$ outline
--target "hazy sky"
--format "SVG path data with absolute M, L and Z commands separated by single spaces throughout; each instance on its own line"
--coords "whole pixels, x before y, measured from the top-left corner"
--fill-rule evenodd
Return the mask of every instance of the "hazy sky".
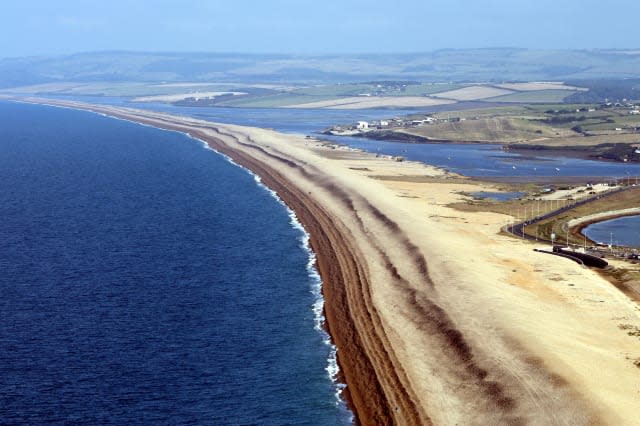
M 444 48 L 499 47 L 558 48 L 619 48 L 638 47 L 637 22 L 640 15 L 640 0 L 413 0 L 379 1 L 371 0 L 53 0 L 8 0 L 0 5 L 0 57 L 69 53 L 102 50 L 247 52 L 252 53 L 361 53 L 429 51 Z

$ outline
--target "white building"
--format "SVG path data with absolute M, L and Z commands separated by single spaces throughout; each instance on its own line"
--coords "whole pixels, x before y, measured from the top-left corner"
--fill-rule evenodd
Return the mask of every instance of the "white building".
M 356 128 L 362 130 L 368 129 L 369 127 L 369 123 L 365 121 L 358 121 Z

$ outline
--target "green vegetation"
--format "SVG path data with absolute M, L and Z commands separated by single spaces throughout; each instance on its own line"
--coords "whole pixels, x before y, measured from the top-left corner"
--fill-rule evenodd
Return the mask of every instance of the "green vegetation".
M 636 161 L 640 158 L 629 145 L 634 143 L 640 144 L 640 114 L 636 113 L 636 106 L 630 105 L 611 107 L 600 105 L 545 104 L 528 104 L 492 108 L 442 112 L 430 115 L 435 119 L 434 123 L 421 125 L 406 125 L 385 129 L 387 137 L 393 137 L 394 132 L 406 140 L 408 134 L 417 139 L 447 140 L 458 142 L 487 142 L 508 144 L 509 149 L 546 149 L 581 150 L 590 145 L 591 152 L 585 154 L 621 161 L 625 160 Z M 416 120 L 425 119 L 425 115 L 413 115 L 406 120 Z M 370 132 L 366 136 L 376 136 Z
M 628 79 L 602 79 L 574 80 L 567 83 L 581 87 L 585 87 L 589 89 L 588 91 L 574 93 L 574 94 L 567 98 L 567 102 L 587 103 L 600 102 L 623 102 L 623 100 L 640 100 L 640 79 L 636 78 Z
M 526 103 L 552 103 L 563 102 L 568 97 L 577 92 L 576 91 L 564 90 L 540 90 L 536 91 L 524 91 L 496 97 L 484 99 L 484 101 L 493 102 L 503 102 Z
M 371 93 L 373 90 L 373 85 L 367 84 L 337 84 L 333 85 L 326 85 L 306 87 L 294 90 L 293 93 L 300 95 L 330 97 L 338 97 L 357 96 L 364 93 Z
M 598 213 L 635 207 L 640 204 L 640 187 L 636 187 L 629 190 L 598 200 L 580 206 L 540 222 L 525 227 L 525 233 L 532 237 L 549 241 L 553 232 L 556 236 L 556 242 L 560 244 L 566 244 L 567 236 L 567 224 L 570 220 Z M 545 204 L 536 200 L 524 198 L 524 199 L 499 202 L 480 200 L 476 200 L 450 205 L 452 207 L 462 211 L 484 212 L 488 211 L 511 215 L 527 210 L 532 212 L 540 209 L 542 213 L 549 211 Z M 627 294 L 636 300 L 640 300 L 640 266 L 636 260 L 626 261 L 616 261 L 600 273 Z M 580 233 L 569 231 L 569 243 L 574 246 L 581 247 L 586 243 L 592 245 Z M 629 335 L 638 336 L 638 330 L 621 326 L 621 329 L 630 329 Z M 528 187 L 514 187 L 504 188 L 504 190 L 526 190 Z M 607 260 L 611 262 L 608 250 L 606 250 Z M 640 368 L 640 358 L 634 364 Z M 532 188 L 528 188 L 531 193 Z
M 293 93 L 298 94 L 321 96 L 345 97 L 366 95 L 375 96 L 424 96 L 456 89 L 464 86 L 459 84 L 439 83 L 421 83 L 413 81 L 381 81 L 377 82 L 346 84 L 336 84 L 305 87 L 293 90 Z
M 529 226 L 525 226 L 525 233 L 532 236 L 536 236 L 536 231 L 540 237 L 550 240 L 551 232 L 555 233 L 559 242 L 562 241 L 566 244 L 567 234 L 567 223 L 571 220 L 599 213 L 626 209 L 632 207 L 637 207 L 640 200 L 640 188 L 638 187 L 626 191 L 576 207 L 561 214 Z M 584 239 L 580 234 L 569 232 L 569 244 L 581 245 L 584 243 Z M 529 207 L 533 208 L 535 201 L 529 201 Z
M 628 190 L 597 200 L 579 206 L 547 219 L 525 227 L 525 233 L 530 236 L 550 240 L 552 232 L 556 234 L 556 242 L 565 243 L 567 234 L 567 223 L 571 220 L 599 213 L 616 210 L 621 210 L 632 207 L 637 207 L 640 202 L 640 187 L 635 187 Z M 500 202 L 483 200 L 475 200 L 449 205 L 461 211 L 486 211 L 515 216 L 525 211 L 547 213 L 558 207 L 557 202 L 543 201 L 538 201 L 534 195 L 520 199 Z M 527 191 L 532 194 L 537 189 L 531 185 L 509 186 L 505 190 Z M 569 242 L 580 246 L 584 244 L 584 238 L 579 234 L 569 234 Z
M 216 106 L 235 107 L 276 108 L 315 102 L 335 100 L 341 98 L 365 96 L 370 97 L 388 97 L 421 96 L 462 87 L 462 85 L 443 83 L 422 83 L 407 81 L 376 81 L 365 83 L 333 84 L 305 86 L 286 86 L 255 84 L 241 84 L 171 83 L 117 82 L 84 83 L 80 82 L 54 83 L 36 85 L 7 90 L 4 92 L 34 95 L 54 94 L 59 95 L 86 96 L 142 97 L 157 96 L 184 95 L 184 99 L 166 100 L 158 100 L 158 102 L 172 102 L 186 106 Z M 245 95 L 207 97 L 204 93 L 208 92 L 239 92 Z
M 12 90 L 23 94 L 49 94 L 83 96 L 139 97 L 144 96 L 169 95 L 196 92 L 234 91 L 239 92 L 257 93 L 272 92 L 268 90 L 254 87 L 229 84 L 179 83 L 171 84 L 136 82 L 98 82 L 94 83 L 68 82 L 66 83 L 53 83 L 30 86 Z
M 498 143 L 510 143 L 546 137 L 552 137 L 557 133 L 554 128 L 528 119 L 513 117 L 499 117 L 468 119 L 461 121 L 449 121 L 420 127 L 398 130 L 412 135 L 424 136 L 431 139 L 442 140 L 469 141 L 482 141 Z
M 461 84 L 439 83 L 423 83 L 425 84 L 420 84 L 408 86 L 404 92 L 403 96 L 424 96 L 431 95 L 444 92 L 459 89 L 465 86 Z
M 411 54 L 383 55 L 336 55 L 314 56 L 192 53 L 159 53 L 105 52 L 53 57 L 0 59 L 0 93 L 110 96 L 131 97 L 162 95 L 185 95 L 183 99 L 164 99 L 190 106 L 281 107 L 360 96 L 381 97 L 435 97 L 444 92 L 478 86 L 472 96 L 465 90 L 465 96 L 480 101 L 528 104 L 526 114 L 546 112 L 536 106 L 566 110 L 572 113 L 588 104 L 601 104 L 608 100 L 613 111 L 627 100 L 639 99 L 640 81 L 636 73 L 640 66 L 640 53 L 635 51 L 553 51 L 518 49 L 464 49 Z M 616 128 L 633 129 L 635 120 L 601 121 L 587 117 L 584 122 L 572 124 L 565 128 L 564 123 L 552 123 L 552 127 L 599 136 Z M 215 97 L 197 94 L 226 91 L 241 92 L 247 95 Z M 529 81 L 556 81 L 587 90 L 576 90 L 560 84 L 520 84 Z M 503 85 L 513 92 L 502 96 L 480 98 L 506 92 L 487 91 Z M 384 103 L 367 102 L 381 108 L 403 106 L 396 100 Z M 430 99 L 425 102 L 413 100 L 411 105 L 430 104 Z M 505 139 L 512 140 L 522 137 L 515 133 Z M 512 116 L 522 118 L 516 110 Z M 543 134 L 547 129 L 535 129 Z M 560 101 L 568 104 L 559 108 Z
M 421 96 L 450 90 L 461 87 L 460 85 L 446 84 L 424 84 L 413 82 L 380 81 L 382 82 L 325 85 L 304 87 L 264 96 L 233 99 L 217 104 L 223 106 L 246 107 L 278 107 L 330 100 L 346 97 L 369 96 L 388 96 L 392 97 L 413 96 Z
M 300 94 L 293 92 L 280 93 L 256 96 L 236 97 L 219 102 L 215 102 L 216 106 L 236 107 L 255 108 L 275 108 L 320 101 L 335 99 L 335 96 L 310 95 Z

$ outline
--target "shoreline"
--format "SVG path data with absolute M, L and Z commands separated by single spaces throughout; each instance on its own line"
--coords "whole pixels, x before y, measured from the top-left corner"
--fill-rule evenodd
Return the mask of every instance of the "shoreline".
M 87 110 L 164 129 L 182 132 L 201 140 L 255 174 L 287 204 L 307 230 L 323 283 L 326 325 L 338 351 L 338 362 L 347 387 L 345 394 L 360 424 L 553 423 L 593 424 L 630 422 L 640 404 L 634 397 L 639 380 L 631 358 L 640 357 L 637 343 L 619 325 L 640 327 L 637 306 L 598 275 L 566 261 L 533 254 L 530 245 L 496 234 L 506 217 L 495 213 L 459 213 L 446 205 L 461 198 L 460 189 L 481 188 L 481 182 L 448 181 L 442 172 L 413 162 L 398 163 L 347 150 L 338 157 L 301 138 L 260 129 L 211 123 L 195 119 L 127 108 L 33 99 L 29 101 Z M 415 182 L 412 175 L 439 176 L 440 183 Z M 593 370 L 595 365 L 607 365 L 607 371 Z M 567 287 L 566 281 L 579 283 L 579 287 Z M 594 297 L 604 300 L 605 304 L 592 302 Z
M 339 250 L 347 253 L 352 250 L 344 244 L 338 234 L 328 236 L 323 230 L 331 227 L 332 219 L 307 195 L 286 184 L 278 172 L 230 149 L 224 143 L 194 129 L 186 129 L 179 126 L 133 119 L 126 115 L 101 110 L 99 106 L 88 106 L 42 103 L 46 105 L 89 111 L 107 116 L 170 131 L 177 131 L 206 144 L 214 151 L 225 156 L 241 167 L 260 178 L 261 183 L 276 194 L 293 213 L 300 222 L 309 236 L 309 244 L 316 257 L 316 267 L 322 280 L 322 291 L 324 303 L 325 328 L 334 345 L 338 348 L 337 363 L 339 368 L 337 379 L 346 385 L 341 391 L 341 395 L 352 412 L 355 420 L 360 424 L 378 423 L 383 424 L 391 423 L 390 408 L 386 402 L 377 382 L 372 373 L 374 368 L 364 361 L 367 357 L 360 354 L 362 348 L 348 349 L 357 342 L 352 340 L 358 333 L 348 328 L 349 321 L 344 321 L 350 310 L 345 306 L 344 290 L 340 288 L 345 274 L 336 267 L 332 260 Z M 348 259 L 350 274 L 358 270 L 354 258 Z M 328 285 L 325 277 L 330 277 L 330 282 L 334 285 Z M 315 232 L 308 231 L 312 228 Z
M 632 208 L 621 210 L 603 212 L 571 220 L 567 224 L 570 233 L 577 236 L 584 237 L 589 241 L 595 244 L 596 243 L 583 233 L 584 229 L 591 225 L 602 222 L 624 217 L 636 216 L 640 216 L 640 207 L 636 208 Z M 624 246 L 627 247 L 634 247 L 632 246 Z
M 231 164 L 249 173 L 254 179 L 257 185 L 266 191 L 280 204 L 286 208 L 292 228 L 302 233 L 300 240 L 302 247 L 307 254 L 308 260 L 306 267 L 307 274 L 314 283 L 311 287 L 312 294 L 317 298 L 313 304 L 312 310 L 314 314 L 314 327 L 321 335 L 324 343 L 331 347 L 325 370 L 328 374 L 335 388 L 335 399 L 341 410 L 347 412 L 353 423 L 356 417 L 351 407 L 351 403 L 345 392 L 346 385 L 344 381 L 337 357 L 337 350 L 326 324 L 325 311 L 325 304 L 322 279 L 317 268 L 317 256 L 310 244 L 310 235 L 298 218 L 296 214 L 278 195 L 275 191 L 263 183 L 261 177 L 248 168 L 242 166 L 226 155 L 213 149 L 206 141 L 193 137 L 187 133 L 179 132 L 188 138 L 198 142 L 216 154 L 221 156 Z M 115 117 L 109 116 L 110 118 L 119 119 Z M 138 124 L 136 121 L 131 123 Z M 153 128 L 164 130 L 157 127 Z
M 632 157 L 627 160 L 603 156 L 603 149 L 608 148 L 608 144 L 591 145 L 587 144 L 575 147 L 567 146 L 540 145 L 491 140 L 464 140 L 442 139 L 391 130 L 382 130 L 360 131 L 356 133 L 349 133 L 326 130 L 319 134 L 326 135 L 348 137 L 359 139 L 367 139 L 373 141 L 384 141 L 394 143 L 406 143 L 418 145 L 435 145 L 446 144 L 469 145 L 491 145 L 500 146 L 505 152 L 514 152 L 523 157 L 536 157 L 542 155 L 556 155 L 575 159 L 596 161 L 616 164 L 625 163 L 632 164 L 640 162 L 638 158 Z M 628 146 L 631 151 L 632 142 L 619 144 Z

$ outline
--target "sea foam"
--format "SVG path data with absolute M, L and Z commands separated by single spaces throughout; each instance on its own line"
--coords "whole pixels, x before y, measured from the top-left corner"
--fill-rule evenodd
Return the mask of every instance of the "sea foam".
M 314 314 L 314 328 L 321 334 L 323 343 L 330 348 L 325 369 L 335 389 L 335 403 L 339 411 L 339 417 L 352 424 L 355 420 L 353 413 L 349 409 L 342 395 L 346 385 L 339 381 L 339 366 L 337 360 L 337 350 L 325 328 L 324 301 L 322 294 L 322 283 L 321 278 L 316 268 L 316 255 L 310 247 L 310 236 L 295 214 L 277 194 L 277 193 L 263 183 L 261 178 L 257 174 L 235 162 L 231 157 L 214 149 L 203 140 L 193 136 L 189 133 L 170 129 L 163 129 L 147 123 L 143 123 L 97 111 L 83 110 L 102 116 L 164 131 L 183 134 L 188 138 L 200 144 L 206 150 L 211 151 L 222 157 L 231 164 L 243 170 L 252 176 L 257 185 L 266 191 L 287 210 L 291 226 L 300 232 L 300 246 L 307 252 L 308 259 L 306 267 L 307 273 L 311 281 L 310 291 L 315 298 L 311 308 Z M 76 110 L 79 108 L 51 104 L 50 106 L 66 109 Z
M 257 174 L 235 162 L 232 158 L 211 148 L 206 142 L 187 133 L 183 133 L 189 138 L 202 144 L 205 149 L 212 151 L 223 157 L 229 163 L 240 168 L 250 174 L 258 186 L 267 192 L 280 204 L 287 210 L 290 225 L 300 233 L 300 246 L 307 254 L 308 258 L 306 266 L 306 270 L 311 282 L 310 290 L 314 297 L 314 301 L 311 308 L 314 314 L 314 328 L 321 334 L 323 343 L 329 347 L 329 354 L 325 369 L 335 388 L 335 403 L 339 410 L 341 418 L 346 419 L 352 424 L 355 420 L 353 414 L 348 408 L 342 394 L 347 385 L 339 381 L 340 370 L 337 360 L 337 350 L 325 328 L 324 305 L 324 299 L 322 295 L 322 281 L 316 266 L 317 257 L 310 245 L 310 236 L 295 214 L 277 194 L 274 190 L 265 185 Z

